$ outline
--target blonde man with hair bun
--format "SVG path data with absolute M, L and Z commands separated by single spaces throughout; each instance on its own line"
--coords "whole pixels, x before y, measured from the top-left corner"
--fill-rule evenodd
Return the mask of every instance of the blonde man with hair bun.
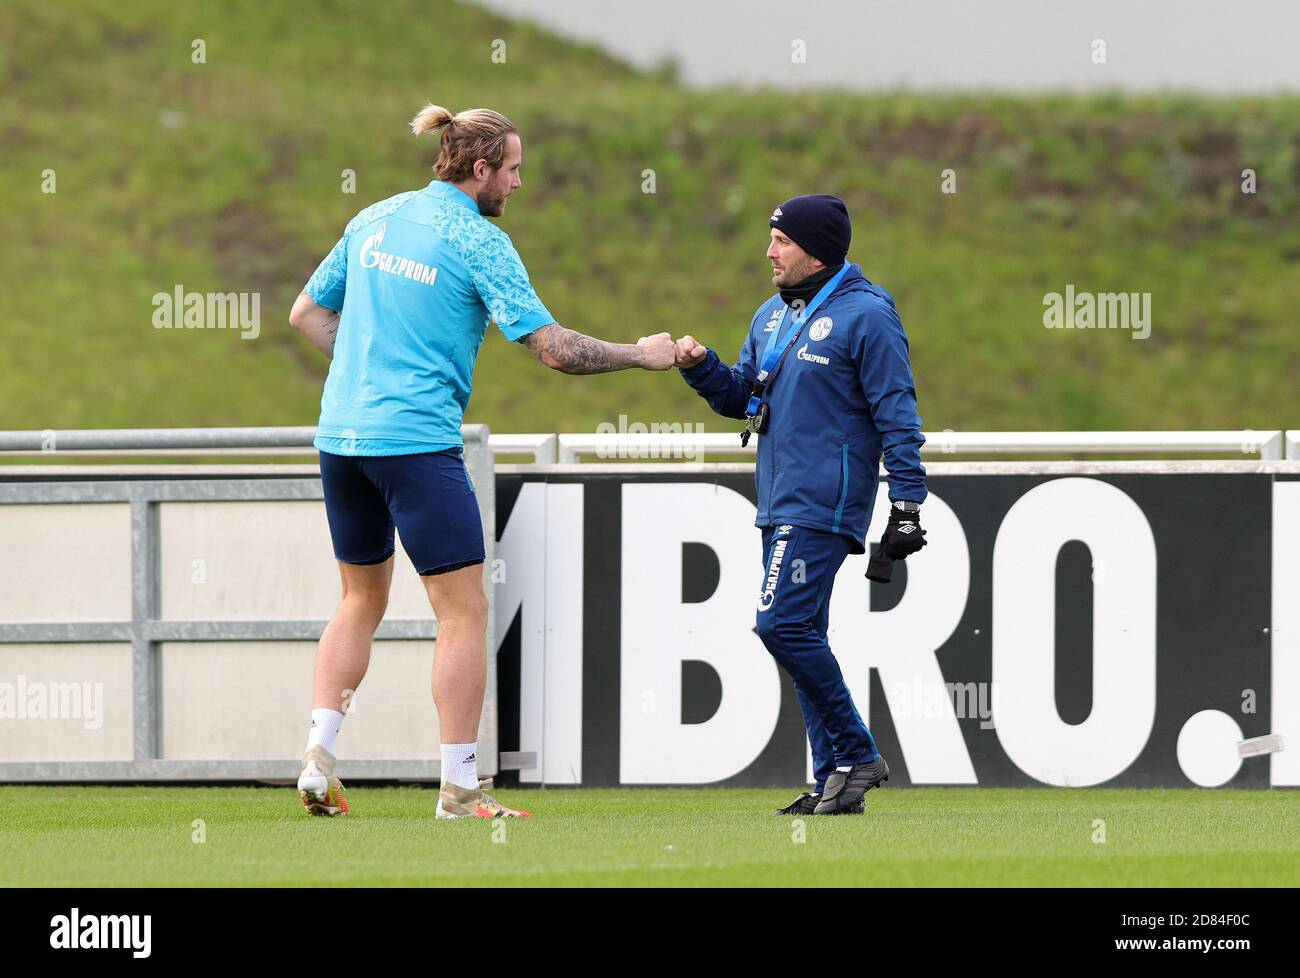
M 551 368 L 570 374 L 596 374 L 631 368 L 665 371 L 674 366 L 674 342 L 667 332 L 641 338 L 635 345 L 605 342 L 559 325 L 541 302 L 509 237 L 487 218 L 501 216 L 511 195 L 521 187 L 522 142 L 511 120 L 486 107 L 456 113 L 429 103 L 409 123 L 416 136 L 437 132 L 440 146 L 431 183 L 373 204 L 354 217 L 293 305 L 289 322 L 331 361 L 322 399 L 317 438 L 327 516 L 342 579 L 342 600 L 321 637 L 316 657 L 311 728 L 298 785 L 300 798 L 311 815 L 346 815 L 350 811 L 334 769 L 346 696 L 357 690 L 367 669 L 373 635 L 386 609 L 393 568 L 395 528 L 424 585 L 439 625 L 431 686 L 440 728 L 442 785 L 436 810 L 437 818 L 521 817 L 529 814 L 503 805 L 482 791 L 476 771 L 477 734 L 485 690 L 487 602 L 483 584 L 484 547 L 478 507 L 462 459 L 461 423 L 472 389 L 473 367 L 489 321 Z

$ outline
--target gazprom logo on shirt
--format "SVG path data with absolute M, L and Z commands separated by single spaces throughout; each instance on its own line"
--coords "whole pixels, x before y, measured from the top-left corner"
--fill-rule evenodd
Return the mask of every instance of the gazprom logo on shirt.
M 379 250 L 386 233 L 386 222 L 379 225 L 375 232 L 365 239 L 360 250 L 360 263 L 363 268 L 375 268 L 383 272 L 400 276 L 429 285 L 434 285 L 438 270 L 433 267 L 417 261 Z
M 808 353 L 808 345 L 804 344 L 797 353 L 798 360 L 808 361 L 820 364 L 827 365 L 830 363 L 829 357 Z

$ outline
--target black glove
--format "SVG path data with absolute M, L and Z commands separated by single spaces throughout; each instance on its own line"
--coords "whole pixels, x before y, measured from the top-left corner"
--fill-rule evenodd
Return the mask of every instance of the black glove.
M 891 583 L 894 561 L 885 554 L 884 546 L 882 542 L 872 554 L 869 560 L 868 570 L 865 575 L 868 579 L 877 583 L 886 584 Z
M 890 515 L 886 529 L 881 539 L 881 549 L 885 556 L 893 560 L 900 560 L 920 550 L 928 542 L 924 539 L 926 531 L 920 527 L 919 513 L 910 513 L 891 507 Z

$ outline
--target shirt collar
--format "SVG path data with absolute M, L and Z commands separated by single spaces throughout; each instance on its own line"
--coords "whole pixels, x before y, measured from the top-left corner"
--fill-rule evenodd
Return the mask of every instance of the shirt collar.
M 431 181 L 426 189 L 433 194 L 446 200 L 467 208 L 476 214 L 480 213 L 477 202 L 470 196 L 449 182 L 436 179 Z

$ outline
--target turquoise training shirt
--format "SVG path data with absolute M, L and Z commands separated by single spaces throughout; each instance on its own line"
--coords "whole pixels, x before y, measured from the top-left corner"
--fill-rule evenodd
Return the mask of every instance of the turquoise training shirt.
M 473 368 L 490 319 L 512 342 L 555 320 L 541 302 L 508 235 L 480 214 L 475 200 L 449 183 L 435 180 L 422 190 L 403 193 L 367 207 L 349 222 L 342 237 L 309 280 L 304 291 L 317 304 L 341 312 L 333 356 L 323 393 L 315 447 L 330 453 L 355 456 L 386 456 L 439 451 L 464 445 L 459 428 L 471 393 Z

